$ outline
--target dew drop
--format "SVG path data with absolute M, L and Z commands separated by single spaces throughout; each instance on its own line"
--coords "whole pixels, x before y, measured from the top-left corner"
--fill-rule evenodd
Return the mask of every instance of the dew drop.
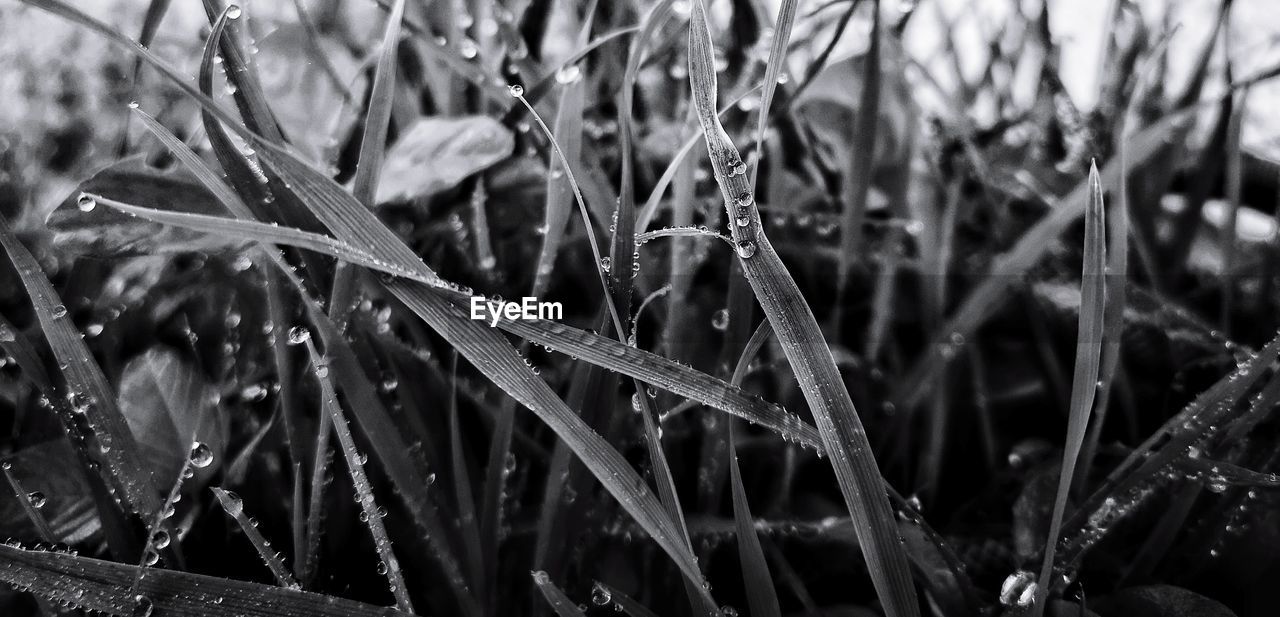
M 169 546 L 171 542 L 170 534 L 166 530 L 160 529 L 155 532 L 152 536 L 151 543 L 157 549 L 163 549 Z
M 612 599 L 610 591 L 597 582 L 593 587 L 592 591 L 591 600 L 595 606 L 604 606 L 610 603 Z
M 606 273 L 610 271 L 611 265 L 611 258 L 607 256 L 601 257 L 600 263 L 602 270 Z
M 756 253 L 757 247 L 755 241 L 743 239 L 736 243 L 736 251 L 739 257 L 743 259 L 747 259 L 752 257 Z
M 47 500 L 46 496 L 40 491 L 33 491 L 28 493 L 27 497 L 32 506 L 38 509 L 43 507 L 46 504 Z
M 242 14 L 241 6 L 234 4 L 228 6 L 226 10 L 226 14 L 227 18 L 231 20 L 235 20 L 239 18 Z
M 388 571 L 388 568 L 385 562 L 379 562 L 377 565 L 376 570 L 379 575 L 386 575 Z
M 54 318 L 60 318 L 64 317 L 67 313 L 67 308 L 63 304 L 58 304 L 52 307 L 51 313 Z
M 712 319 L 712 327 L 719 331 L 723 331 L 727 329 L 729 318 L 729 313 L 727 308 L 721 308 L 714 313 Z
M 142 595 L 137 595 L 134 599 L 134 605 L 131 612 L 132 617 L 151 617 L 154 610 L 154 604 L 150 599 Z
M 508 86 L 508 89 L 511 96 L 515 98 L 519 98 L 523 96 L 524 92 L 523 86 L 518 84 L 513 84 Z
M 306 327 L 300 326 L 294 326 L 289 330 L 288 337 L 288 343 L 291 345 L 296 345 L 301 344 L 311 339 L 311 333 Z
M 96 208 L 97 204 L 96 200 L 92 196 L 82 193 L 77 200 L 77 206 L 80 211 L 84 212 L 88 212 L 92 211 Z
M 193 467 L 202 469 L 208 467 L 214 461 L 214 454 L 211 448 L 207 444 L 198 441 L 193 443 L 190 452 L 190 462 Z
M 580 67 L 576 64 L 570 64 L 558 70 L 555 76 L 556 81 L 561 84 L 566 85 L 574 83 L 580 80 L 582 75 Z

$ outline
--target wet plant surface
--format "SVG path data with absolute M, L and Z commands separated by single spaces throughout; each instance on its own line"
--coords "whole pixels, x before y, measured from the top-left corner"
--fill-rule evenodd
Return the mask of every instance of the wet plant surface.
M 1278 600 L 1280 328 L 1276 21 L 1262 1 L 1066 3 L 688 0 L 629 1 L 297 0 L 290 2 L 0 0 L 0 435 L 0 461 L 9 491 L 0 491 L 0 613 L 240 616 L 380 615 L 1045 616 L 1271 615 Z

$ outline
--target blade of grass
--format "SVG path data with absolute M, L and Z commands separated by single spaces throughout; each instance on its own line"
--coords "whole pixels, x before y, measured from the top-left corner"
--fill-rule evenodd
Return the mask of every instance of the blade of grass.
M 0 221 L 0 245 L 5 249 L 29 295 L 43 333 L 57 361 L 66 385 L 67 401 L 75 412 L 86 421 L 99 446 L 88 454 L 102 463 L 103 472 L 117 491 L 116 498 L 127 513 L 141 521 L 161 506 L 148 468 L 142 461 L 139 448 L 116 402 L 115 394 L 75 325 L 67 315 L 67 309 L 35 259 L 4 222 Z
M 308 340 L 307 345 L 314 374 L 320 385 L 322 405 L 326 414 L 330 416 L 334 433 L 338 438 L 362 513 L 360 519 L 370 531 L 380 560 L 378 572 L 386 577 L 390 589 L 396 600 L 397 608 L 408 613 L 415 613 L 402 573 L 383 520 L 386 511 L 376 503 L 372 490 L 372 486 L 364 470 L 366 458 L 358 450 L 349 426 L 337 400 L 337 394 L 329 377 L 328 363 L 317 352 L 313 343 Z
M 0 544 L 0 581 L 21 588 L 64 605 L 95 613 L 115 615 L 138 615 L 139 596 L 159 615 L 200 615 L 208 617 L 409 617 L 406 613 L 390 608 L 377 607 L 336 597 L 217 577 L 160 569 L 148 569 L 145 576 L 138 576 L 141 568 L 59 552 L 28 550 Z M 140 580 L 135 594 L 129 592 L 134 579 Z
M 202 0 L 209 24 L 213 26 L 224 16 L 226 25 L 222 35 L 210 40 L 216 43 L 223 59 L 222 66 L 228 81 L 232 86 L 233 99 L 247 127 L 253 132 L 278 145 L 285 143 L 285 138 L 268 104 L 250 58 L 246 56 L 241 41 L 245 35 L 236 24 L 243 23 L 244 8 L 233 4 L 224 7 L 222 0 Z
M 844 180 L 843 208 L 840 221 L 841 244 L 836 276 L 836 302 L 832 315 L 833 332 L 838 335 L 844 314 L 844 304 L 852 261 L 865 255 L 862 227 L 865 221 L 868 196 L 870 192 L 879 123 L 881 22 L 880 0 L 872 0 L 872 23 L 869 46 L 864 58 L 865 68 L 851 143 L 849 175 Z
M 559 617 L 585 617 L 585 613 L 574 604 L 555 583 L 551 581 L 550 576 L 544 571 L 533 571 L 531 575 L 536 587 L 550 606 Z
M 462 532 L 462 543 L 464 547 L 464 557 L 470 566 L 473 589 L 481 589 L 484 583 L 481 559 L 480 538 L 467 460 L 463 451 L 463 445 L 457 407 L 457 359 L 455 354 L 452 366 L 450 384 L 451 388 L 448 407 L 450 464 L 459 520 Z
M 747 502 L 731 426 L 728 452 L 734 514 L 739 557 L 748 606 L 753 617 L 781 617 L 777 594 L 760 541 L 756 533 L 752 516 Z
M 508 343 L 489 329 L 452 310 L 443 300 L 426 293 L 398 286 L 393 280 L 388 287 L 403 301 L 493 381 L 540 416 L 568 443 L 593 473 L 672 558 L 690 580 L 701 586 L 702 577 L 689 551 L 681 547 L 668 517 L 643 487 L 643 483 L 621 456 L 595 433 L 585 426 L 516 355 Z M 349 243 L 378 248 L 379 256 L 396 264 L 435 274 L 403 243 L 358 202 L 325 175 L 314 170 L 284 150 L 245 129 L 244 136 L 252 140 L 261 156 L 275 171 L 292 193 L 339 238 Z M 240 131 L 230 116 L 213 102 L 183 81 L 179 74 L 154 55 L 112 29 L 57 0 L 23 0 L 84 25 L 145 58 L 201 104 L 203 108 Z
M 397 65 L 396 58 L 405 5 L 405 0 L 395 0 L 387 21 L 382 40 L 382 47 L 375 71 L 368 110 L 365 119 L 352 192 L 357 200 L 371 207 L 375 204 L 375 197 L 385 154 L 387 134 L 395 91 Z M 340 330 L 344 329 L 358 283 L 357 272 L 341 262 L 336 266 L 330 297 L 329 310 Z
M 1065 571 L 1073 569 L 1088 550 L 1104 537 L 1117 521 L 1127 516 L 1156 493 L 1154 487 L 1165 479 L 1159 472 L 1189 454 L 1188 449 L 1201 442 L 1211 427 L 1226 425 L 1227 416 L 1250 388 L 1257 383 L 1280 354 L 1280 337 L 1276 337 L 1251 357 L 1200 395 L 1130 453 L 1063 525 L 1068 531 L 1061 543 L 1058 565 Z
M 21 506 L 28 519 L 34 526 L 39 536 L 44 542 L 52 544 L 57 542 L 58 537 L 49 524 L 46 518 L 38 510 L 39 506 L 34 502 L 38 499 L 43 500 L 43 495 L 37 498 L 35 493 L 26 491 L 13 473 L 11 462 L 0 463 L 0 468 L 3 472 L 17 500 Z
M 813 428 L 781 407 L 744 392 L 736 386 L 663 357 L 589 332 L 547 320 L 499 320 L 497 327 L 536 343 L 692 399 L 776 431 L 785 439 L 813 448 L 821 448 L 821 442 Z M 401 267 L 352 247 L 341 240 L 286 227 L 241 220 L 139 207 L 95 196 L 99 203 L 154 221 L 206 232 L 247 238 L 266 243 L 276 243 L 315 250 L 377 271 L 430 285 L 440 284 L 437 280 L 416 272 L 405 272 Z M 447 289 L 431 287 L 438 293 L 445 295 L 459 308 L 467 307 L 470 297 Z
M 1090 197 L 1085 216 L 1084 262 L 1082 267 L 1081 298 L 1077 336 L 1077 354 L 1074 372 L 1067 433 L 1058 485 L 1037 590 L 1036 604 L 1032 609 L 1032 617 L 1039 617 L 1043 612 L 1050 590 L 1057 544 L 1080 451 L 1084 441 L 1097 390 L 1097 384 L 1103 340 L 1106 287 L 1105 269 L 1106 257 L 1105 222 L 1102 185 L 1096 166 L 1092 164 L 1089 175 Z
M 282 560 L 280 554 L 273 549 L 256 526 L 245 513 L 242 499 L 234 493 L 218 487 L 210 487 L 223 510 L 234 520 L 258 553 L 261 558 L 278 582 L 280 586 L 289 589 L 300 589 L 300 586 Z
M 626 594 L 609 585 L 602 582 L 596 581 L 594 584 L 609 594 L 611 601 L 625 613 L 631 617 L 658 617 L 655 613 Z
M 714 170 L 729 215 L 739 261 L 790 362 L 819 427 L 819 431 L 850 513 L 856 522 L 856 530 L 874 585 L 887 614 L 893 617 L 910 617 L 920 614 L 912 583 L 906 554 L 898 539 L 896 523 L 868 440 L 843 381 L 813 315 L 795 283 L 759 226 L 760 221 L 742 161 L 716 115 L 716 82 L 710 33 L 702 1 L 693 2 L 689 39 L 689 76 L 694 99 Z

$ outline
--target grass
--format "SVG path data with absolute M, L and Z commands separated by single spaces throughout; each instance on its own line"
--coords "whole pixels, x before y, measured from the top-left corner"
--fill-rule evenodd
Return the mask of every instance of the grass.
M 233 615 L 796 615 L 1178 614 L 1178 610 L 1262 616 L 1275 601 L 1278 371 L 1274 232 L 1259 242 L 1247 225 L 1274 221 L 1277 164 L 1248 139 L 1271 79 L 1280 72 L 1230 47 L 1233 3 L 1219 3 L 1203 41 L 1118 4 L 1105 30 L 1095 106 L 1059 73 L 1070 59 L 1053 38 L 1061 8 L 1008 13 L 973 46 L 944 2 L 524 2 L 293 1 L 279 7 L 205 0 L 198 10 L 159 0 L 137 7 L 136 24 L 61 0 L 0 0 L 1 20 L 112 46 L 114 102 L 84 107 L 85 144 L 68 165 L 38 123 L 1 128 L 0 238 L 9 266 L 0 267 L 0 455 L 13 498 L 0 499 L 0 576 L 4 614 Z M 471 320 L 470 301 L 529 296 L 563 303 L 564 319 Z M 938 58 L 922 56 L 911 42 L 932 18 L 944 24 Z M 1186 82 L 1169 94 L 1162 77 L 1176 51 L 1191 59 Z M 396 177 L 395 200 L 384 201 L 387 170 L 430 170 L 431 182 Z M 63 109 L 99 81 L 64 78 Z M 290 44 L 289 72 L 269 69 Z M 321 91 L 300 115 L 298 93 Z

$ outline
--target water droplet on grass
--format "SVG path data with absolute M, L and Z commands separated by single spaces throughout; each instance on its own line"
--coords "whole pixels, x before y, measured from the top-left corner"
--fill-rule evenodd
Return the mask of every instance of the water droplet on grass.
M 727 308 L 721 308 L 714 313 L 712 319 L 712 325 L 716 330 L 723 331 L 727 329 L 729 318 L 729 313 Z
M 32 506 L 38 509 L 43 507 L 46 504 L 47 500 L 46 496 L 40 491 L 33 491 L 28 493 L 27 497 Z
M 214 458 L 214 454 L 212 450 L 207 444 L 198 441 L 193 443 L 190 452 L 190 461 L 192 466 L 196 468 L 205 468 L 212 464 Z
M 77 201 L 77 206 L 80 211 L 85 212 L 93 211 L 96 207 L 97 203 L 93 196 L 86 194 L 81 194 Z
M 235 20 L 242 16 L 242 10 L 240 6 L 235 4 L 227 6 L 226 12 L 227 18 L 231 20 Z
M 597 606 L 604 606 L 608 604 L 612 601 L 611 592 L 598 583 L 593 586 L 591 598 L 592 603 Z
M 736 251 L 739 257 L 745 259 L 751 258 L 756 253 L 757 247 L 755 241 L 743 239 L 736 243 Z
M 306 327 L 300 326 L 294 326 L 289 330 L 288 337 L 288 343 L 291 345 L 296 345 L 301 344 L 311 339 L 311 333 Z
M 582 75 L 580 67 L 576 64 L 572 64 L 564 67 L 557 71 L 555 78 L 558 83 L 566 85 L 574 83 L 580 80 Z

